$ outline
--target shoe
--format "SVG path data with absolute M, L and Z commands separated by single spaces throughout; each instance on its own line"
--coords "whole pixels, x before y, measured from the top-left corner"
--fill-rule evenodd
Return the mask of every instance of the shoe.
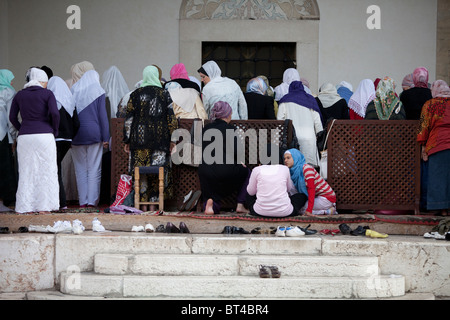
M 188 228 L 184 222 L 180 222 L 179 228 L 181 233 L 190 233 L 189 229 Z
M 348 235 L 350 234 L 352 230 L 351 229 L 348 225 L 344 223 L 339 225 L 339 229 L 343 235 Z
M 296 227 L 287 227 L 285 233 L 286 237 L 298 237 L 303 236 L 306 234 L 300 228 Z
M 145 228 L 145 232 L 150 233 L 155 232 L 155 229 L 153 225 L 151 224 L 146 224 L 144 230 Z
M 230 226 L 225 226 L 222 232 L 220 233 L 225 234 L 232 234 L 232 227 Z
M 93 222 L 92 223 L 92 228 L 93 232 L 105 232 L 106 230 L 99 220 L 97 219 L 99 218 L 94 218 Z
M 155 231 L 158 233 L 162 233 L 166 232 L 165 226 L 162 224 L 160 224 L 156 229 Z
M 168 222 L 165 229 L 166 233 L 180 233 L 180 229 L 179 229 L 174 225 L 170 222 Z
M 270 278 L 270 274 L 267 266 L 261 265 L 259 267 L 259 274 L 260 278 Z
M 0 227 L 0 234 L 5 234 L 9 233 L 9 228 L 7 227 Z
M 431 238 L 439 240 L 443 240 L 446 239 L 446 235 L 442 235 L 438 232 L 429 232 L 428 234 L 428 232 L 424 234 L 424 237 L 427 238 Z
M 143 232 L 145 231 L 144 226 L 133 226 L 131 230 L 133 232 Z
M 82 233 L 85 229 L 85 228 L 80 220 L 77 219 L 72 222 L 72 229 L 73 233 L 78 235 Z
M 240 227 L 238 228 L 239 227 L 234 227 L 233 225 L 232 230 L 232 234 L 247 234 L 251 233 L 247 231 L 246 230 Z
M 25 226 L 21 227 L 18 229 L 19 233 L 28 233 L 29 231 L 30 230 L 26 227 Z
M 276 231 L 275 234 L 276 236 L 281 237 L 285 237 L 286 235 L 286 227 L 282 227 L 278 226 Z
M 197 205 L 199 198 L 200 200 L 201 195 L 201 191 L 200 190 L 196 190 L 198 191 L 195 191 L 190 199 L 187 203 L 185 207 L 186 212 L 187 211 L 191 211 L 195 209 Z
M 273 266 L 269 266 L 269 268 L 271 272 L 272 278 L 279 278 L 281 277 L 281 273 L 278 268 L 279 267 Z
M 358 226 L 357 228 L 350 232 L 351 235 L 356 236 L 365 236 L 366 234 L 366 230 L 370 228 L 368 226 L 362 227 L 363 226 Z
M 299 229 L 305 233 L 305 235 L 309 235 L 316 234 L 317 232 L 317 230 L 310 230 L 309 228 L 311 225 L 310 224 L 305 228 L 298 227 Z
M 365 234 L 367 237 L 378 238 L 386 238 L 389 236 L 386 234 L 377 232 L 373 230 L 367 229 Z
M 183 202 L 182 203 L 178 208 L 179 211 L 184 211 L 186 207 L 186 205 L 192 196 L 193 192 L 193 190 L 190 190 L 188 194 L 183 198 Z

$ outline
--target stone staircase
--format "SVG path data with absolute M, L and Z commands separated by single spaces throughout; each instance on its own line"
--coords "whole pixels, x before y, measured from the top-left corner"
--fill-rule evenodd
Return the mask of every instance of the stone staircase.
M 404 276 L 382 275 L 379 271 L 379 259 L 374 256 L 329 256 L 321 254 L 321 237 L 282 238 L 250 235 L 214 236 L 173 235 L 157 237 L 157 245 L 144 249 L 135 250 L 103 248 L 103 252 L 93 252 L 92 269 L 74 273 L 68 269 L 60 273 L 60 291 L 65 295 L 84 297 L 100 297 L 132 299 L 140 298 L 147 299 L 381 299 L 405 296 L 405 280 Z M 259 278 L 259 265 L 273 265 L 278 267 L 281 272 L 281 278 Z M 147 240 L 154 235 L 143 235 Z

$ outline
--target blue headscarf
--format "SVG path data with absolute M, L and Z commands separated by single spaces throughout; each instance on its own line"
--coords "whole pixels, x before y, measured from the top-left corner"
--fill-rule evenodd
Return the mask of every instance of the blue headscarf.
M 247 83 L 246 92 L 249 93 L 251 92 L 256 93 L 263 95 L 265 95 L 268 88 L 268 86 L 264 81 L 264 80 L 258 77 L 252 79 Z
M 285 152 L 285 153 L 289 152 L 293 158 L 294 162 L 293 167 L 289 168 L 292 181 L 293 181 L 294 185 L 299 193 L 303 193 L 307 195 L 308 197 L 308 194 L 304 177 L 303 171 L 303 167 L 306 162 L 305 158 L 301 152 L 297 149 L 289 149 L 289 150 Z
M 337 92 L 341 97 L 345 99 L 347 103 L 348 103 L 350 99 L 353 94 L 353 92 L 349 89 L 345 87 L 340 87 L 337 91 Z

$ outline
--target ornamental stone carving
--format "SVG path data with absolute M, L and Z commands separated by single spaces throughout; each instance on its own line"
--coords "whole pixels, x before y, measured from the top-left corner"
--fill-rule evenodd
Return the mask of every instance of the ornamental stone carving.
M 319 9 L 316 0 L 183 0 L 180 11 L 180 19 L 204 20 L 300 20 L 305 19 L 318 20 L 320 16 Z

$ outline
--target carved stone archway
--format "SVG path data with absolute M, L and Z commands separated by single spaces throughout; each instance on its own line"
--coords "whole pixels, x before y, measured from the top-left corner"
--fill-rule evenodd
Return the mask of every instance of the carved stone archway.
M 180 9 L 179 21 L 180 39 L 180 62 L 184 63 L 189 73 L 197 76 L 197 70 L 201 66 L 202 42 L 295 42 L 297 46 L 296 51 L 297 68 L 301 76 L 308 79 L 313 91 L 317 91 L 319 53 L 318 55 L 319 37 L 319 26 L 320 12 L 316 0 L 183 0 Z

